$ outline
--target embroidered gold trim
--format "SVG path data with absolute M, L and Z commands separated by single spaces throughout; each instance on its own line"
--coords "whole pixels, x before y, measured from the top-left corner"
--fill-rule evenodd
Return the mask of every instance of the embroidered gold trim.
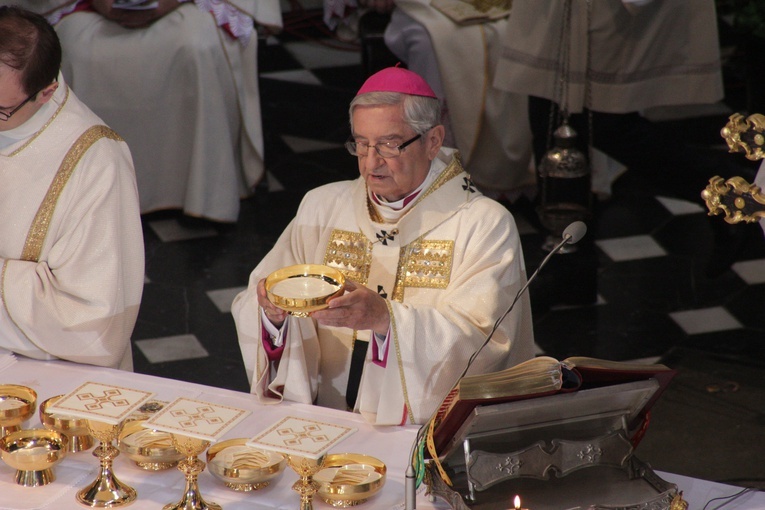
M 386 305 L 388 308 L 390 319 L 393 344 L 394 344 L 399 371 L 404 399 L 410 423 L 414 424 L 415 422 L 413 412 L 409 400 L 405 375 L 397 332 L 396 322 L 391 303 L 387 300 L 385 300 Z
M 434 192 L 446 183 L 463 172 L 464 170 L 461 164 L 461 158 L 459 153 L 455 152 L 452 160 L 431 185 L 421 196 L 416 199 L 415 205 L 426 197 Z
M 369 192 L 367 189 L 367 207 L 370 220 L 376 223 L 385 223 L 384 219 L 379 213 L 373 202 L 369 196 Z
M 333 229 L 325 253 L 324 264 L 337 269 L 342 272 L 345 277 L 361 285 L 366 285 L 368 281 L 372 259 L 372 243 L 361 233 Z
M 69 149 L 50 185 L 45 197 L 40 205 L 27 235 L 25 245 L 20 258 L 27 261 L 38 261 L 46 238 L 52 217 L 60 195 L 80 160 L 90 147 L 98 140 L 104 137 L 121 142 L 122 138 L 109 128 L 101 125 L 91 127 L 82 134 Z
M 12 152 L 8 157 L 12 157 L 16 155 L 22 151 L 30 145 L 39 136 L 43 133 L 58 115 L 66 104 L 68 100 L 70 88 L 67 85 L 65 97 L 61 104 L 56 111 L 51 117 L 43 126 L 43 127 L 34 134 L 30 139 L 17 149 Z
M 453 259 L 454 240 L 425 240 L 419 238 L 408 245 L 401 248 L 400 252 L 395 284 L 392 295 L 392 299 L 403 303 L 405 287 L 444 289 L 449 285 Z

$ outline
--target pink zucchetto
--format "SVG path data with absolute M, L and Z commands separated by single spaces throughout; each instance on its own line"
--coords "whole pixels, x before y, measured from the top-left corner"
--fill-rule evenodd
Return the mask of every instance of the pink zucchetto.
M 371 92 L 396 92 L 406 94 L 437 98 L 436 94 L 422 77 L 415 73 L 406 69 L 402 68 L 398 66 L 386 68 L 374 74 L 367 79 L 357 93 L 357 96 L 363 94 Z

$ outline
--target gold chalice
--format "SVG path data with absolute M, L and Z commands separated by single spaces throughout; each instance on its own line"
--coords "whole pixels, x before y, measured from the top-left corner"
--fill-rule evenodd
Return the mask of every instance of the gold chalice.
M 76 496 L 77 501 L 87 506 L 100 508 L 122 506 L 132 502 L 138 497 L 135 489 L 119 481 L 112 471 L 113 459 L 119 455 L 119 451 L 112 443 L 118 436 L 124 424 L 124 420 L 115 425 L 88 419 L 88 431 L 101 443 L 94 449 L 93 455 L 100 459 L 100 473 L 92 484 L 78 492 Z
M 20 430 L 9 434 L 0 439 L 0 455 L 5 463 L 17 470 L 15 476 L 15 482 L 20 485 L 28 487 L 42 486 L 53 482 L 56 478 L 51 468 L 63 459 L 67 451 L 68 440 L 67 436 L 57 431 L 42 429 L 33 429 L 31 430 Z
M 212 445 L 207 451 L 207 464 L 211 473 L 228 487 L 236 491 L 253 491 L 267 487 L 272 479 L 282 473 L 286 465 L 286 457 L 280 453 L 263 450 L 246 445 L 248 439 L 240 438 L 218 442 Z
M 143 427 L 145 420 L 132 420 L 126 422 L 118 436 L 118 449 L 134 462 L 140 468 L 150 471 L 157 471 L 167 469 L 176 466 L 183 456 L 175 447 L 170 433 Z
M 312 477 L 319 485 L 318 493 L 320 498 L 334 507 L 345 508 L 358 505 L 365 502 L 382 488 L 385 482 L 386 466 L 382 461 L 371 456 L 351 453 L 327 454 L 322 469 Z
M 320 471 L 322 468 L 326 455 L 323 455 L 316 459 L 295 455 L 287 454 L 287 463 L 301 478 L 293 484 L 292 489 L 299 493 L 301 497 L 300 510 L 313 510 L 312 501 L 314 496 L 320 489 L 319 483 L 313 480 L 313 475 Z
M 21 429 L 21 424 L 32 416 L 35 412 L 37 400 L 37 395 L 35 391 L 29 387 L 12 384 L 4 384 L 0 386 L 0 437 Z
M 221 506 L 213 502 L 205 502 L 199 491 L 198 482 L 198 475 L 205 469 L 205 463 L 197 457 L 210 445 L 209 441 L 176 434 L 172 434 L 172 440 L 175 447 L 185 458 L 178 463 L 178 469 L 185 475 L 185 488 L 183 497 L 178 503 L 165 505 L 162 510 L 221 510 Z
M 62 433 L 68 437 L 68 452 L 74 453 L 90 449 L 94 443 L 94 439 L 89 433 L 87 419 L 79 418 L 56 413 L 49 412 L 47 408 L 64 395 L 59 395 L 50 398 L 41 403 L 39 407 L 39 417 L 42 424 L 47 430 L 54 430 Z
M 306 317 L 311 312 L 327 308 L 329 299 L 343 294 L 345 286 L 345 279 L 343 274 L 338 270 L 328 266 L 312 264 L 302 264 L 285 267 L 270 274 L 265 281 L 265 287 L 268 299 L 276 306 L 295 316 Z

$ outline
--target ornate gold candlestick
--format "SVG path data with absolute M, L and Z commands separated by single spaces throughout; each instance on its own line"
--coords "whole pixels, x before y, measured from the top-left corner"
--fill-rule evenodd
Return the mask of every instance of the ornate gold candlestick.
M 292 489 L 299 493 L 301 498 L 300 510 L 313 510 L 312 504 L 314 495 L 319 491 L 320 485 L 312 479 L 313 475 L 322 469 L 326 454 L 315 459 L 289 454 L 287 457 L 287 463 L 301 478 L 293 484 Z
M 35 412 L 37 400 L 37 395 L 35 391 L 25 386 L 10 384 L 0 385 L 0 437 L 4 437 L 8 434 L 15 432 L 21 429 L 21 424 L 32 416 Z
M 178 503 L 165 505 L 162 510 L 221 510 L 221 506 L 213 502 L 206 502 L 200 494 L 198 484 L 198 476 L 204 469 L 206 464 L 197 457 L 211 445 L 209 441 L 176 434 L 172 434 L 173 445 L 185 458 L 178 463 L 178 469 L 185 475 L 185 488 L 183 497 Z
M 88 419 L 88 428 L 90 432 L 100 443 L 92 453 L 100 460 L 100 471 L 95 481 L 87 487 L 78 492 L 76 496 L 77 501 L 87 506 L 100 508 L 122 506 L 130 503 L 136 499 L 137 494 L 135 489 L 119 481 L 113 472 L 113 459 L 119 455 L 119 451 L 113 444 L 123 426 L 124 422 L 115 425 Z

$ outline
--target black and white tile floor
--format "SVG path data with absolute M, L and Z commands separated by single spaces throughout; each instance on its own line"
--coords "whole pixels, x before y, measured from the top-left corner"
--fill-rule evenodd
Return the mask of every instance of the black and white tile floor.
M 736 249 L 734 263 L 712 279 L 705 274 L 715 247 L 712 224 L 701 202 L 678 198 L 635 171 L 629 171 L 615 186 L 611 198 L 597 204 L 587 237 L 593 241 L 577 254 L 557 256 L 531 287 L 538 352 L 560 358 L 575 354 L 619 360 L 660 360 L 685 371 L 657 407 L 655 420 L 640 450 L 656 468 L 744 484 L 765 480 L 761 445 L 756 438 L 765 423 L 765 378 L 759 377 L 765 364 L 765 242 L 758 226 L 745 226 Z M 136 371 L 244 391 L 248 389 L 229 306 L 235 294 L 246 286 L 249 273 L 271 246 L 293 215 L 304 192 L 326 182 L 356 177 L 355 163 L 342 146 L 348 135 L 347 105 L 364 79 L 358 46 L 331 41 L 330 45 L 286 34 L 261 41 L 259 64 L 268 176 L 254 197 L 243 201 L 240 219 L 235 225 L 218 225 L 168 212 L 145 216 L 146 289 L 133 338 Z M 528 203 L 510 205 L 520 226 L 529 273 L 538 265 L 545 253 L 540 249 L 544 236 Z M 736 378 L 741 388 L 734 394 L 708 390 L 718 378 Z M 715 117 L 705 119 L 715 134 L 727 119 L 718 109 Z M 576 293 L 584 290 L 595 296 L 594 303 L 582 305 Z M 716 459 L 704 458 L 708 442 L 717 443 Z

